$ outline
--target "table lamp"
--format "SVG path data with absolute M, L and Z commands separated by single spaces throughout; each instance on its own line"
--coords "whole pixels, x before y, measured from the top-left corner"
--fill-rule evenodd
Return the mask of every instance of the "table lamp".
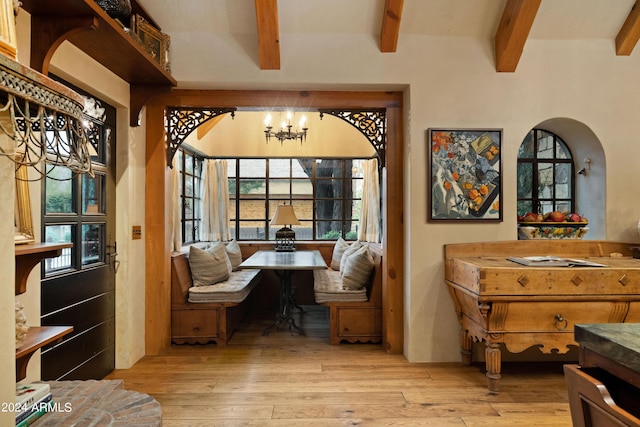
M 299 225 L 300 223 L 296 216 L 292 205 L 277 205 L 275 214 L 270 223 L 270 225 L 283 225 L 282 228 L 276 231 L 276 241 L 274 249 L 279 252 L 290 252 L 295 251 L 295 233 L 291 228 L 287 227 L 294 224 Z

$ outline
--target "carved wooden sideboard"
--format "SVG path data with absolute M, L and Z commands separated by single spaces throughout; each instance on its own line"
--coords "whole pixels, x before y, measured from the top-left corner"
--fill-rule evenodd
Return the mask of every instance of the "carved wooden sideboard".
M 485 352 L 488 386 L 491 391 L 497 391 L 501 368 L 501 345 L 513 353 L 518 353 L 536 345 L 542 353 L 566 353 L 571 345 L 577 346 L 574 337 L 574 324 L 640 322 L 640 259 L 631 258 L 632 248 L 638 244 L 601 241 L 567 240 L 557 241 L 538 240 L 534 241 L 510 241 L 445 245 L 445 277 L 461 326 L 461 343 L 463 363 L 471 364 L 473 342 L 486 342 Z M 608 267 L 527 267 L 508 260 L 508 256 L 542 256 L 546 255 L 586 259 L 604 264 Z

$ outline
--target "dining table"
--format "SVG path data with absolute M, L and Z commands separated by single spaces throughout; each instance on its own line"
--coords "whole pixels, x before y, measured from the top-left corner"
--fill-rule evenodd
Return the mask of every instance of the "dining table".
M 295 271 L 304 270 L 326 269 L 327 265 L 321 254 L 318 250 L 300 250 L 284 252 L 265 250 L 261 250 L 256 252 L 240 264 L 239 268 L 244 269 L 250 269 L 273 270 L 280 280 L 280 296 L 279 309 L 276 315 L 274 322 L 264 330 L 263 335 L 268 335 L 272 329 L 278 330 L 282 324 L 288 324 L 290 330 L 295 330 L 301 335 L 305 335 L 304 330 L 296 324 L 295 320 L 292 316 L 293 309 L 296 305 L 292 282 L 292 276 Z

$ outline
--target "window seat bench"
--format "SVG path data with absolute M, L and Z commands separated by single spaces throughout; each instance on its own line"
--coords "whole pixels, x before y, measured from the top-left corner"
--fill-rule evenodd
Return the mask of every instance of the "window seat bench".
M 250 293 L 260 280 L 262 272 L 258 270 L 232 271 L 230 279 L 214 285 L 194 287 L 191 275 L 191 271 L 187 254 L 182 252 L 174 252 L 171 257 L 171 341 L 176 344 L 195 343 L 205 344 L 212 341 L 221 346 L 225 346 L 240 322 L 249 310 L 250 304 Z
M 347 290 L 343 289 L 339 271 L 330 268 L 323 270 L 314 270 L 314 289 L 315 299 L 318 304 L 329 307 L 330 325 L 330 345 L 337 345 L 344 341 L 353 343 L 358 342 L 380 342 L 382 338 L 382 247 L 378 244 L 369 243 L 370 252 L 374 260 L 374 267 L 367 286 L 361 290 Z

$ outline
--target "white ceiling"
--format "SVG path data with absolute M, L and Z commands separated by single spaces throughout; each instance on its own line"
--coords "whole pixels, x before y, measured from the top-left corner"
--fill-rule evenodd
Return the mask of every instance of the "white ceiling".
M 281 43 L 286 43 L 287 38 L 306 33 L 357 34 L 368 34 L 378 39 L 385 0 L 278 0 L 278 9 Z M 399 45 L 404 35 L 418 34 L 432 36 L 493 38 L 507 0 L 405 0 L 400 28 Z M 257 34 L 254 0 L 138 0 L 166 33 L 193 33 L 193 40 L 203 39 L 202 34 L 213 33 L 236 35 Z M 614 39 L 632 8 L 635 0 L 543 0 L 528 38 L 537 39 Z

